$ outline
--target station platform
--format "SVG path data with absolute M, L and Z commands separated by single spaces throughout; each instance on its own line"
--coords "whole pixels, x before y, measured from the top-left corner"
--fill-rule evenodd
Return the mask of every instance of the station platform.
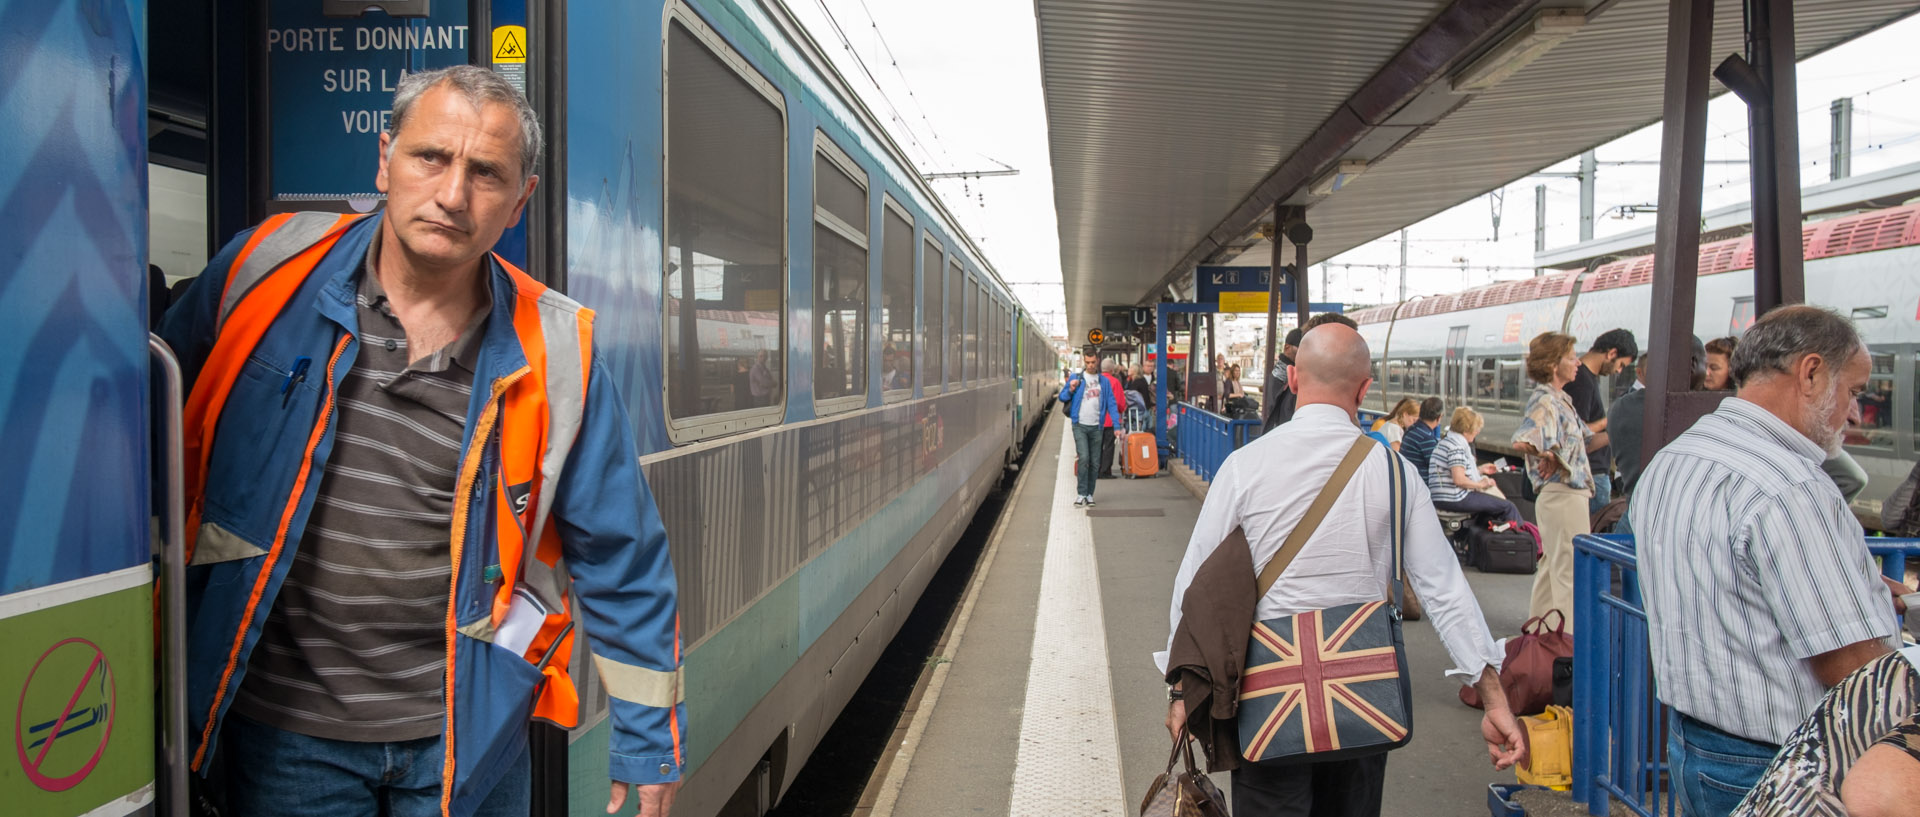
M 920 689 L 896 728 L 896 751 L 883 758 L 857 814 L 861 817 L 974 817 L 978 815 L 1132 815 L 1165 762 L 1171 742 L 1164 728 L 1165 688 L 1150 655 L 1165 645 L 1173 578 L 1201 504 L 1193 492 L 1164 466 L 1157 478 L 1100 480 L 1094 509 L 1074 508 L 1073 445 L 1056 415 L 1044 430 Z M 1414 740 L 1390 756 L 1383 814 L 1434 817 L 1484 817 L 1489 783 L 1514 781 L 1513 772 L 1493 770 L 1478 732 L 1481 713 L 1458 702 L 1457 685 L 1442 673 L 1451 664 L 1429 621 L 1407 622 L 1405 636 L 1414 682 Z M 1465 571 L 1496 638 L 1517 633 L 1526 615 L 1532 576 L 1487 574 Z M 1215 781 L 1230 793 L 1226 774 Z

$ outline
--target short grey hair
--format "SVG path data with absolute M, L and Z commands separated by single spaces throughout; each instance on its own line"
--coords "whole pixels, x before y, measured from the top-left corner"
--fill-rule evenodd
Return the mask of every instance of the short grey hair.
M 1116 369 L 1116 364 L 1114 360 L 1110 359 L 1102 360 L 1102 373 L 1112 374 Z
M 1861 352 L 1863 345 L 1860 335 L 1849 319 L 1828 308 L 1804 305 L 1787 305 L 1771 310 L 1753 324 L 1734 351 L 1730 363 L 1733 385 L 1744 386 L 1749 380 L 1777 373 L 1790 373 L 1798 362 L 1810 354 L 1819 355 L 1828 365 L 1837 369 Z
M 522 181 L 533 175 L 543 149 L 543 132 L 535 112 L 523 93 L 493 70 L 473 65 L 459 65 L 441 69 L 406 74 L 399 81 L 393 103 L 388 132 L 396 137 L 401 131 L 415 102 L 429 89 L 446 84 L 478 108 L 488 104 L 504 104 L 513 109 L 519 121 L 521 133 L 521 163 Z

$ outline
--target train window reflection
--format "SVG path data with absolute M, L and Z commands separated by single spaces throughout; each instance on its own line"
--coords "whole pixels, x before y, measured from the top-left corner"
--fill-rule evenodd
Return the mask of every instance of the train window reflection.
M 1500 396 L 1500 403 L 1503 408 L 1517 410 L 1522 409 L 1523 397 L 1523 381 L 1524 361 L 1519 359 L 1503 359 L 1498 361 Z
M 944 331 L 944 298 L 946 289 L 942 276 L 945 266 L 944 255 L 937 241 L 927 240 L 923 244 L 922 277 L 924 342 L 923 346 L 924 388 L 938 390 L 943 382 L 943 352 L 946 346 Z
M 1490 358 L 1482 358 L 1475 363 L 1471 402 L 1476 405 L 1490 407 L 1497 405 L 1499 398 L 1499 376 L 1497 362 Z
M 959 384 L 963 378 L 965 324 L 966 282 L 964 270 L 956 260 L 949 264 L 947 279 L 949 314 L 948 323 L 949 363 L 946 382 L 955 385 Z
M 970 276 L 968 285 L 965 291 L 968 319 L 965 328 L 965 359 L 966 377 L 969 383 L 976 383 L 983 379 L 979 360 L 980 356 L 979 341 L 982 333 L 980 327 L 984 319 L 984 291 Z
M 1894 430 L 1893 431 L 1895 356 L 1892 352 L 1872 352 L 1872 377 L 1858 400 L 1860 417 L 1858 425 L 1847 430 L 1846 442 L 1852 446 L 1891 450 L 1893 446 Z
M 866 305 L 868 265 L 864 173 L 822 136 L 815 154 L 815 222 L 813 260 L 815 287 L 815 398 L 822 401 L 861 396 L 866 392 L 867 337 Z
M 785 197 L 785 127 L 777 93 L 761 77 L 737 72 L 716 56 L 717 40 L 704 40 L 675 20 L 668 35 L 668 131 L 665 289 L 667 398 L 670 416 L 676 420 L 734 412 L 759 412 L 763 424 L 777 421 L 784 394 Z M 691 431 L 695 438 L 707 432 L 704 425 Z M 720 432 L 744 426 L 713 427 Z M 676 422 L 675 428 L 701 425 Z
M 882 391 L 909 391 L 914 383 L 914 234 L 911 222 L 889 197 L 886 201 L 883 223 L 882 294 L 880 333 L 882 343 Z

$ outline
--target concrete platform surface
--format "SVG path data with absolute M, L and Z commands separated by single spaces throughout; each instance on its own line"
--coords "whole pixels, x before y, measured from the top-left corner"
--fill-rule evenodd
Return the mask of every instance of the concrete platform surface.
M 1073 443 L 1056 416 L 1043 433 L 956 621 L 950 626 L 948 651 L 934 660 L 947 663 L 905 719 L 906 744 L 882 766 L 862 817 L 972 817 L 976 815 L 1132 815 L 1166 760 L 1165 689 L 1150 655 L 1165 645 L 1173 578 L 1201 503 L 1165 470 L 1154 480 L 1099 480 L 1094 509 L 1074 508 Z M 1493 771 L 1478 732 L 1480 713 L 1457 702 L 1457 685 L 1442 674 L 1451 663 L 1429 622 L 1407 622 L 1405 636 L 1414 679 L 1414 739 L 1388 759 L 1384 816 L 1477 817 L 1487 814 L 1486 784 L 1513 781 L 1513 773 Z M 1484 574 L 1466 570 L 1495 637 L 1515 634 L 1524 621 L 1533 576 Z M 1225 774 L 1214 778 L 1224 791 L 1231 791 Z

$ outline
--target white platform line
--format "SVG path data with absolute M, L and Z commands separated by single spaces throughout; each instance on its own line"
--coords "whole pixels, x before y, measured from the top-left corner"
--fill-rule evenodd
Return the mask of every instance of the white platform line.
M 1012 817 L 1058 817 L 1062 815 L 1127 814 L 1110 677 L 1103 611 L 1090 523 L 1084 511 L 1071 505 L 1076 493 L 1073 440 L 1063 433 L 1043 568 L 1010 807 Z

